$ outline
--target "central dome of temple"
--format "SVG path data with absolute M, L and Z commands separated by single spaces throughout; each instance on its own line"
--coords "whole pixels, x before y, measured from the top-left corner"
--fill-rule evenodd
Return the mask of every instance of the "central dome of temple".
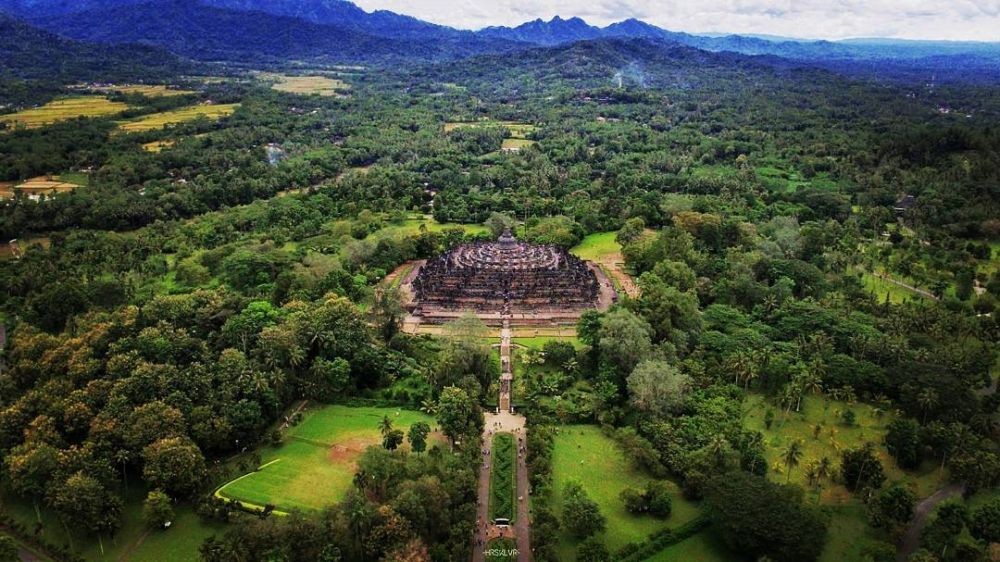
M 532 244 L 519 241 L 507 230 L 494 242 L 483 242 L 460 245 L 436 258 L 429 260 L 421 267 L 412 284 L 416 299 L 422 307 L 452 310 L 472 310 L 478 312 L 543 312 L 549 309 L 582 309 L 596 306 L 601 288 L 594 272 L 587 264 L 558 246 Z

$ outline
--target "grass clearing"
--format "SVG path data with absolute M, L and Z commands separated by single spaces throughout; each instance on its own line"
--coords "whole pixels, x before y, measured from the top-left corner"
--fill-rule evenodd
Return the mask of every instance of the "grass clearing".
M 518 151 L 524 148 L 537 144 L 536 142 L 528 139 L 510 138 L 503 140 L 501 150 L 506 151 Z
M 494 436 L 489 460 L 491 464 L 490 471 L 490 488 L 489 511 L 491 519 L 504 518 L 514 521 L 516 516 L 515 492 L 516 488 L 516 453 L 513 435 L 509 433 L 499 433 Z
M 110 85 L 112 86 L 93 87 L 79 86 L 82 88 L 104 93 L 139 94 L 149 98 L 178 96 L 196 94 L 196 91 L 171 88 L 166 85 Z
M 285 443 L 277 447 L 268 446 L 261 449 L 262 467 L 221 487 L 217 493 L 222 496 L 260 506 L 272 504 L 282 511 L 297 509 L 308 511 L 318 510 L 339 502 L 352 484 L 356 459 L 368 446 L 380 443 L 379 422 L 388 415 L 395 428 L 405 431 L 414 423 L 422 421 L 434 427 L 436 421 L 422 413 L 394 408 L 354 407 L 330 405 L 308 410 L 303 421 L 288 430 Z
M 829 505 L 847 505 L 857 501 L 842 485 L 826 480 L 818 490 L 808 485 L 804 468 L 807 463 L 828 457 L 834 466 L 838 468 L 843 450 L 859 447 L 868 442 L 876 444 L 876 452 L 885 469 L 889 481 L 901 480 L 907 483 L 918 497 L 926 497 L 942 485 L 946 476 L 932 462 L 915 472 L 906 472 L 899 468 L 883 444 L 888 425 L 895 417 L 887 412 L 880 415 L 874 406 L 862 403 L 850 404 L 817 396 L 805 396 L 800 412 L 791 412 L 786 416 L 782 410 L 769 404 L 760 395 L 752 395 L 746 399 L 745 424 L 746 429 L 760 431 L 764 434 L 765 456 L 769 464 L 768 478 L 783 484 L 786 480 L 806 488 L 806 500 Z M 784 450 L 795 440 L 801 441 L 803 454 L 798 467 L 793 467 L 789 477 L 781 458 Z M 846 409 L 854 412 L 856 420 L 850 427 L 842 423 L 841 416 Z M 764 417 L 768 409 L 773 409 L 775 413 L 771 429 L 766 428 Z M 817 437 L 813 436 L 817 425 L 822 426 Z
M 145 143 L 141 145 L 144 150 L 148 152 L 154 153 L 158 153 L 175 145 L 176 141 L 169 139 L 165 139 L 167 140 L 162 140 Z
M 237 110 L 241 104 L 199 104 L 159 113 L 143 116 L 132 120 L 120 122 L 119 129 L 125 133 L 141 132 L 160 129 L 168 125 L 174 125 L 202 117 L 212 120 L 216 120 L 230 115 Z
M 616 241 L 617 231 L 611 231 L 591 234 L 587 236 L 576 246 L 571 249 L 569 252 L 583 260 L 599 262 L 605 259 L 620 256 L 621 250 L 621 245 Z
M 557 513 L 561 513 L 563 486 L 572 479 L 580 482 L 587 493 L 600 507 L 601 512 L 607 519 L 607 529 L 604 535 L 608 549 L 613 553 L 630 542 L 641 542 L 654 532 L 669 526 L 675 527 L 693 519 L 700 511 L 697 505 L 685 500 L 676 486 L 668 482 L 672 491 L 673 509 L 672 515 L 666 519 L 635 515 L 628 512 L 619 496 L 625 488 L 643 489 L 652 478 L 631 467 L 612 440 L 603 434 L 596 425 L 569 425 L 560 427 L 553 450 L 553 506 Z M 575 561 L 575 550 L 579 541 L 564 533 L 558 547 L 560 560 L 567 562 Z
M 267 79 L 272 79 L 276 81 L 272 86 L 273 90 L 294 94 L 307 95 L 332 96 L 350 89 L 350 84 L 340 80 L 322 76 L 263 75 Z
M 106 117 L 118 114 L 129 108 L 126 103 L 114 102 L 103 96 L 74 96 L 54 100 L 40 107 L 28 109 L 10 114 L 0 115 L 0 122 L 8 123 L 11 128 L 36 128 L 55 123 L 80 117 Z

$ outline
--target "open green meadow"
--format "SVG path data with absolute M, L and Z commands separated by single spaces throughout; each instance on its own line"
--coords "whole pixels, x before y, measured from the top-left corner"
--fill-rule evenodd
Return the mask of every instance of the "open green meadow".
M 556 513 L 561 513 L 563 487 L 567 482 L 575 480 L 581 483 L 587 493 L 600 507 L 601 512 L 607 519 L 607 529 L 604 535 L 607 547 L 613 553 L 630 542 L 642 542 L 652 533 L 669 526 L 674 527 L 691 520 L 699 514 L 699 507 L 683 498 L 678 488 L 671 484 L 673 505 L 672 515 L 666 519 L 634 515 L 627 511 L 619 496 L 625 488 L 642 489 L 652 479 L 629 465 L 612 439 L 604 435 L 596 425 L 568 425 L 559 427 L 559 432 L 555 439 L 553 455 L 553 490 L 552 499 Z M 558 548 L 561 560 L 569 562 L 575 559 L 577 540 L 565 533 Z
M 422 421 L 434 427 L 435 421 L 422 413 L 394 408 L 356 407 L 329 405 L 306 411 L 304 420 L 287 431 L 285 442 L 278 447 L 268 446 L 261 449 L 262 465 L 258 470 L 231 481 L 217 491 L 218 495 L 257 506 L 272 504 L 282 511 L 297 509 L 305 511 L 322 509 L 340 501 L 351 486 L 355 470 L 355 461 L 366 448 L 381 443 L 379 424 L 386 415 L 392 420 L 394 428 L 406 431 L 414 423 Z
M 621 252 L 621 246 L 616 240 L 617 232 L 612 231 L 591 234 L 587 236 L 576 246 L 570 250 L 571 253 L 584 260 L 597 262 Z
M 785 413 L 782 409 L 767 403 L 762 396 L 752 395 L 746 401 L 745 425 L 747 429 L 761 431 L 765 437 L 765 456 L 769 463 L 769 477 L 774 481 L 783 483 L 787 480 L 801 486 L 808 491 L 806 498 L 815 501 L 817 497 L 822 504 L 843 504 L 855 501 L 845 487 L 828 480 L 821 481 L 819 489 L 808 485 L 804 467 L 811 461 L 818 461 L 824 457 L 828 457 L 834 466 L 839 466 L 842 451 L 862 446 L 866 441 L 876 445 L 876 452 L 890 481 L 904 480 L 920 498 L 929 495 L 944 483 L 946 476 L 931 463 L 916 472 L 908 473 L 899 468 L 883 444 L 887 425 L 895 418 L 891 412 L 880 413 L 874 406 L 861 403 L 852 404 L 816 396 L 808 396 L 803 399 L 801 411 Z M 788 445 L 795 440 L 801 441 L 803 454 L 798 467 L 793 467 L 789 476 L 780 457 Z M 840 420 L 846 409 L 855 413 L 855 423 L 849 427 Z M 766 428 L 764 417 L 770 407 L 775 413 L 771 429 Z M 818 436 L 813 436 L 817 425 L 821 426 Z
M 125 133 L 141 132 L 160 129 L 168 125 L 174 125 L 202 117 L 212 120 L 219 119 L 230 115 L 238 109 L 240 104 L 199 104 L 144 116 L 119 123 L 119 129 Z
M 225 533 L 225 524 L 203 521 L 188 505 L 174 505 L 175 516 L 169 529 L 159 530 L 147 530 L 142 521 L 142 502 L 148 492 L 144 486 L 131 486 L 124 494 L 122 526 L 114 537 L 89 534 L 85 535 L 72 528 L 72 535 L 52 511 L 41 505 L 39 511 L 42 525 L 39 537 L 48 544 L 71 546 L 82 559 L 93 562 L 112 562 L 126 559 L 132 562 L 183 562 L 198 559 L 198 550 L 204 540 L 212 535 Z M 38 518 L 33 503 L 4 493 L 1 510 L 29 529 L 34 530 Z
M 11 128 L 21 127 L 35 128 L 66 120 L 82 117 L 106 117 L 120 113 L 129 107 L 124 103 L 113 102 L 102 96 L 74 96 L 54 100 L 40 107 L 23 110 L 15 113 L 0 115 L 0 122 L 7 122 Z

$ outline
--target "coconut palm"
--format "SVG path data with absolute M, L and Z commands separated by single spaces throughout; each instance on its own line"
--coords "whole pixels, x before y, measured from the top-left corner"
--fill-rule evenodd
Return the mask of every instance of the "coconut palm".
M 382 420 L 379 423 L 379 429 L 383 437 L 387 435 L 392 431 L 393 427 L 392 420 L 388 416 L 384 416 Z
M 784 452 L 782 457 L 786 468 L 786 484 L 790 481 L 791 468 L 799 465 L 800 460 L 803 454 L 801 442 L 797 440 L 792 442 L 791 442 Z
M 931 409 L 937 406 L 938 402 L 938 396 L 937 392 L 930 388 L 927 388 L 920 392 L 917 397 L 917 402 L 923 411 L 923 422 L 925 425 L 927 415 Z

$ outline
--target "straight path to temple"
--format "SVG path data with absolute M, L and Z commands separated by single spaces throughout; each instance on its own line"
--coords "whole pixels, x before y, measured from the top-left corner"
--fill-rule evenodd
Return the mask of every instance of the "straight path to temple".
M 530 544 L 530 520 L 529 483 L 526 459 L 526 436 L 525 417 L 512 413 L 511 396 L 513 377 L 511 353 L 511 330 L 505 307 L 500 347 L 502 371 L 497 413 L 486 413 L 483 437 L 483 461 L 479 476 L 477 518 L 473 562 L 486 562 L 486 551 L 491 548 L 490 541 L 500 538 L 514 539 L 516 545 L 518 562 L 529 562 L 533 560 Z M 514 435 L 516 446 L 516 492 L 515 497 L 517 514 L 511 526 L 498 526 L 489 517 L 490 481 L 492 462 L 492 444 L 495 433 L 510 433 Z

